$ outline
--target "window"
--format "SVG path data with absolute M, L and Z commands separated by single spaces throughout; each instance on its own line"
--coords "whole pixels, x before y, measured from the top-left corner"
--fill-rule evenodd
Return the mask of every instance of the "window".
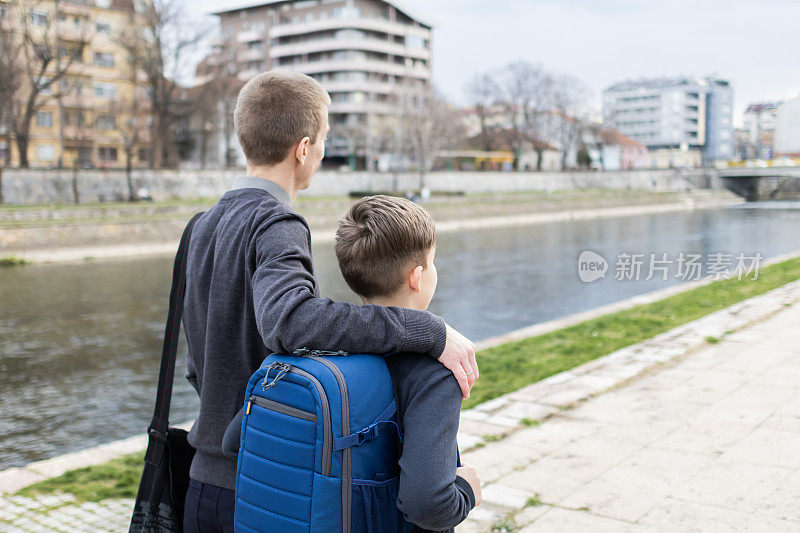
M 114 64 L 114 59 L 113 54 L 109 53 L 101 52 L 95 52 L 94 57 L 94 61 L 95 65 L 103 67 L 113 67 L 115 63 Z
M 97 22 L 96 25 L 96 29 L 98 33 L 105 34 L 110 34 L 111 32 L 111 26 L 109 23 L 101 22 Z
M 104 147 L 99 147 L 98 150 L 98 156 L 100 161 L 107 162 L 116 162 L 118 157 L 117 150 L 116 148 Z
M 41 95 L 51 95 L 51 85 L 49 85 L 50 79 L 49 77 L 45 77 L 41 77 L 39 82 L 40 92 Z
M 53 161 L 55 158 L 55 145 L 38 145 L 36 149 L 36 156 L 38 160 L 43 161 Z
M 96 129 L 105 131 L 117 129 L 116 117 L 112 115 L 99 115 L 96 119 Z
M 247 49 L 249 50 L 262 51 L 263 49 L 263 41 L 259 40 L 257 41 L 251 41 L 247 43 Z
M 30 17 L 31 19 L 31 24 L 37 26 L 46 26 L 48 23 L 48 16 L 46 13 L 36 12 L 32 12 Z
M 149 162 L 150 158 L 150 150 L 148 149 L 139 149 L 137 159 L 138 157 L 139 162 L 143 163 L 145 162 Z
M 405 40 L 406 42 L 405 44 L 410 48 L 419 49 L 423 49 L 427 48 L 427 41 L 422 38 L 414 36 L 407 36 Z
M 95 92 L 95 96 L 102 98 L 111 99 L 115 98 L 116 94 L 116 85 L 112 83 L 107 83 L 99 82 L 94 85 Z
M 64 125 L 85 126 L 85 113 L 81 110 L 76 110 L 78 111 L 66 112 L 63 115 L 63 121 Z
M 59 55 L 62 60 L 66 60 L 68 61 L 70 57 L 75 58 L 72 60 L 76 63 L 82 63 L 82 51 L 79 49 L 59 48 Z
M 96 6 L 102 8 L 109 8 L 111 5 L 111 0 L 96 0 Z
M 36 125 L 40 127 L 53 127 L 53 116 L 52 112 L 37 112 L 36 117 Z

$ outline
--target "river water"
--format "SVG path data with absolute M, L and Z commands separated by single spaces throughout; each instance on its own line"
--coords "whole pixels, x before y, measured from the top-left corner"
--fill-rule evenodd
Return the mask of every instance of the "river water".
M 46 264 L 0 269 L 0 470 L 145 432 L 151 415 L 171 278 L 172 257 L 148 257 L 66 264 Z M 800 249 L 800 203 L 777 203 L 660 214 L 443 233 L 438 238 L 436 261 L 440 283 L 430 309 L 472 339 L 479 340 L 686 281 L 690 277 L 677 271 L 678 254 L 701 254 L 704 276 L 712 263 L 734 265 L 740 252 L 750 267 L 757 252 L 766 258 Z M 340 277 L 331 244 L 314 247 L 316 269 L 324 297 L 357 302 Z M 182 377 L 185 340 L 182 334 L 171 419 L 175 423 L 193 418 L 198 405 L 195 394 Z M 589 249 L 608 261 L 606 276 L 588 283 L 578 277 L 578 256 Z M 626 265 L 635 264 L 619 254 L 644 254 L 639 280 Z M 651 252 L 667 271 L 659 270 L 647 281 Z

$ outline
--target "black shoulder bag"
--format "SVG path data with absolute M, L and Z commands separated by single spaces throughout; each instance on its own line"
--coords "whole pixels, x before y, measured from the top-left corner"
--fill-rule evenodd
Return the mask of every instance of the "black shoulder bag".
M 195 451 L 187 441 L 187 431 L 170 427 L 168 421 L 183 303 L 185 292 L 186 268 L 188 246 L 193 226 L 203 212 L 195 214 L 184 230 L 174 263 L 172 284 L 164 339 L 154 415 L 148 430 L 148 442 L 143 473 L 138 491 L 129 532 L 180 532 L 182 527 L 185 496 L 189 486 L 189 471 Z

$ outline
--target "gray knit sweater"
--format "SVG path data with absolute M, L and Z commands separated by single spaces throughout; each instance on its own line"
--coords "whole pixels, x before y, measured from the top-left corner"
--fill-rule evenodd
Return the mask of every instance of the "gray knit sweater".
M 291 210 L 289 195 L 276 184 L 265 179 L 244 176 L 236 178 L 232 188 L 195 223 L 188 250 L 186 291 L 183 319 L 188 346 L 185 375 L 201 396 L 199 414 L 189 434 L 189 441 L 197 451 L 190 470 L 191 479 L 234 490 L 236 461 L 222 454 L 222 439 L 226 428 L 241 407 L 247 380 L 270 352 L 286 353 L 300 347 L 361 353 L 417 352 L 437 357 L 444 351 L 446 332 L 444 321 L 431 313 L 400 308 L 369 305 L 361 306 L 320 298 L 312 262 L 309 227 L 303 217 Z

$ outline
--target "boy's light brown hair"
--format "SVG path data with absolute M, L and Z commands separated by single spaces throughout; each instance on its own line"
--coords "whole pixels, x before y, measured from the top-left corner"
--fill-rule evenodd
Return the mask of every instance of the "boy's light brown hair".
M 432 218 L 422 207 L 406 199 L 381 195 L 367 196 L 355 202 L 341 219 L 335 237 L 335 251 L 344 280 L 355 293 L 366 298 L 392 295 L 404 284 L 407 270 L 420 265 L 426 268 L 428 254 L 435 243 L 435 228 Z
M 294 145 L 305 137 L 310 137 L 312 145 L 316 141 L 322 127 L 324 107 L 331 103 L 329 95 L 315 79 L 300 73 L 290 72 L 270 72 L 257 75 L 248 81 L 240 90 L 234 112 L 234 124 L 240 144 L 248 161 L 256 165 L 274 165 L 284 160 Z

